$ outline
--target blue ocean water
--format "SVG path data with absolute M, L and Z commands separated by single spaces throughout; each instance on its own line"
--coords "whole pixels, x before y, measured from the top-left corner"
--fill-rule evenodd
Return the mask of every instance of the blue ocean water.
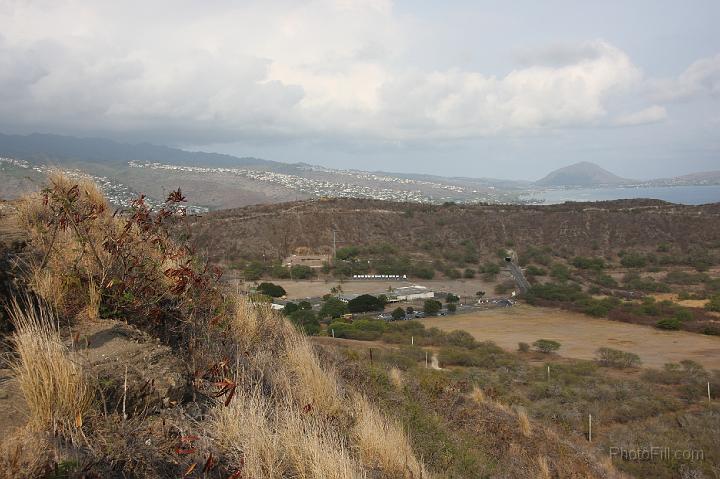
M 680 204 L 693 205 L 720 202 L 720 185 L 712 185 L 710 186 L 683 186 L 659 187 L 618 188 L 568 189 L 543 190 L 523 199 L 532 198 L 539 200 L 544 199 L 544 204 L 556 204 L 568 201 L 576 201 L 580 202 L 643 198 L 657 199 Z

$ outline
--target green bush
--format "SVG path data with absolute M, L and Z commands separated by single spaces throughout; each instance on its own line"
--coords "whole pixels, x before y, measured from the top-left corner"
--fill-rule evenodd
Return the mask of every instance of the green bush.
M 555 301 L 571 302 L 586 299 L 587 295 L 583 293 L 581 287 L 574 283 L 546 283 L 542 284 L 534 285 L 527 294 L 526 296 L 529 302 L 536 298 Z
M 448 293 L 446 297 L 446 303 L 455 303 L 459 302 L 460 298 L 452 293 Z
M 553 340 L 543 339 L 539 339 L 533 343 L 533 347 L 538 351 L 544 353 L 549 353 L 554 352 L 560 349 L 561 345 L 559 342 Z
M 593 281 L 597 284 L 604 287 L 609 288 L 616 288 L 618 285 L 617 281 L 612 277 L 606 274 L 600 272 L 594 277 Z
M 286 303 L 283 309 L 283 312 L 285 315 L 289 315 L 293 313 L 299 309 L 299 307 L 296 303 L 292 302 L 287 302 L 289 303 Z
M 500 267 L 497 263 L 485 262 L 479 269 L 485 279 L 489 280 L 493 280 L 500 271 Z
M 576 256 L 572 261 L 573 266 L 577 268 L 582 269 L 601 270 L 605 268 L 605 263 L 603 259 L 596 257 L 590 258 L 586 257 Z
M 383 311 L 385 303 L 375 296 L 367 294 L 363 294 L 349 301 L 347 306 L 350 312 L 354 313 L 358 313 L 374 311 Z
M 405 310 L 402 309 L 404 308 L 398 307 L 392 311 L 392 316 L 393 320 L 401 320 L 405 318 L 406 314 Z
M 341 300 L 335 297 L 329 297 L 323 304 L 320 309 L 319 313 L 319 317 L 323 319 L 328 318 L 338 318 L 345 314 L 347 314 L 349 311 L 347 304 Z
M 435 274 L 435 271 L 433 267 L 426 264 L 417 263 L 412 265 L 410 272 L 411 275 L 419 278 L 428 280 L 433 278 Z
M 648 258 L 642 254 L 634 252 L 626 253 L 621 257 L 621 265 L 628 268 L 640 268 L 645 267 L 648 263 Z
M 673 317 L 679 321 L 683 322 L 688 321 L 692 321 L 694 318 L 692 311 L 686 308 L 678 308 Z
M 381 337 L 387 326 L 384 321 L 362 319 L 349 323 L 338 321 L 333 322 L 328 326 L 328 330 L 334 331 L 334 337 L 361 340 L 375 340 Z
M 550 276 L 555 279 L 561 281 L 567 281 L 571 278 L 570 271 L 565 265 L 558 263 L 552 265 L 550 272 Z
M 533 265 L 528 265 L 525 272 L 528 276 L 544 276 L 548 273 L 547 272 L 546 270 L 540 267 Z
M 315 314 L 312 310 L 300 309 L 289 315 L 290 320 L 300 329 L 301 329 L 308 335 L 317 335 L 320 331 L 320 324 Z
M 462 330 L 454 330 L 447 334 L 446 338 L 448 343 L 453 346 L 462 347 L 470 349 L 475 348 L 479 345 L 471 334 L 466 331 Z
M 282 279 L 290 279 L 290 270 L 286 267 L 281 264 L 276 264 L 271 267 L 270 271 L 270 275 L 275 278 Z
M 643 278 L 636 272 L 632 272 L 626 274 L 623 278 L 623 282 L 626 288 L 646 292 L 670 292 L 670 287 L 666 284 L 658 282 L 652 278 Z
M 304 265 L 293 265 L 290 270 L 290 274 L 293 279 L 308 279 L 317 275 L 314 269 L 308 266 Z
M 597 299 L 589 298 L 583 311 L 586 314 L 597 317 L 605 317 L 614 309 L 620 305 L 620 300 L 613 297 L 607 297 L 609 298 Z
M 475 277 L 475 270 L 470 268 L 466 268 L 463 273 L 463 277 L 467 279 L 470 279 Z
M 427 316 L 434 316 L 438 314 L 442 307 L 442 305 L 439 301 L 431 299 L 425 299 L 424 306 L 423 310 Z
M 679 330 L 681 326 L 681 321 L 675 318 L 667 318 L 660 320 L 656 323 L 656 327 L 660 329 L 669 330 Z
M 717 295 L 713 295 L 705 306 L 707 310 L 716 312 L 720 312 L 720 294 L 715 294 Z
M 449 268 L 444 271 L 444 272 L 446 276 L 450 279 L 457 279 L 461 278 L 461 274 L 457 269 L 453 268 Z
M 254 281 L 260 279 L 264 272 L 264 265 L 259 262 L 249 262 L 243 270 L 243 276 L 246 281 Z
M 666 274 L 665 279 L 667 283 L 683 285 L 694 285 L 702 283 L 708 280 L 707 274 L 697 273 L 690 273 L 683 271 L 671 271 Z
M 347 246 L 345 247 L 341 247 L 336 250 L 336 258 L 342 260 L 347 260 L 355 257 L 361 252 L 357 246 Z
M 596 352 L 597 359 L 600 364 L 604 366 L 622 369 L 632 367 L 638 367 L 641 363 L 640 357 L 636 354 L 605 347 L 601 347 Z
M 519 342 L 518 345 L 518 351 L 526 353 L 530 351 L 530 345 L 527 343 L 523 342 Z
M 286 295 L 285 289 L 281 286 L 273 283 L 267 282 L 263 282 L 257 287 L 257 291 L 261 293 L 269 296 L 274 298 L 278 298 Z

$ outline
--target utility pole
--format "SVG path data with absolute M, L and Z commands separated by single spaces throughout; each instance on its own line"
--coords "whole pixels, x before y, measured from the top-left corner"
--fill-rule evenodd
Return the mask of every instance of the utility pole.
M 332 261 L 334 264 L 336 257 L 336 230 L 333 230 L 333 256 Z

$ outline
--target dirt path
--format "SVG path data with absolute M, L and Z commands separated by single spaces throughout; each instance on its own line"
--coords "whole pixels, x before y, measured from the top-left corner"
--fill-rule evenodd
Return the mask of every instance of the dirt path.
M 447 317 L 430 318 L 422 321 L 426 327 L 437 327 L 443 330 L 464 329 L 480 340 L 491 340 L 507 350 L 516 350 L 518 342 L 531 343 L 540 338 L 557 340 L 563 345 L 558 353 L 564 356 L 583 359 L 593 359 L 597 348 L 605 346 L 636 353 L 641 357 L 644 366 L 661 367 L 668 362 L 676 362 L 690 358 L 710 369 L 720 369 L 720 338 L 681 331 L 668 332 L 644 326 L 593 318 L 581 314 L 550 308 L 540 308 L 524 305 Z

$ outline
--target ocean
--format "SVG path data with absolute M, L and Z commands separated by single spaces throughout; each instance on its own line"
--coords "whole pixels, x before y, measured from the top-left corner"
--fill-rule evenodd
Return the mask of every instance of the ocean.
M 545 204 L 557 204 L 569 201 L 576 201 L 580 202 L 644 198 L 657 199 L 680 204 L 693 205 L 720 202 L 720 185 L 712 185 L 708 186 L 686 186 L 621 188 L 619 187 L 583 189 L 561 189 L 545 190 L 522 196 L 523 200 L 534 199 Z

